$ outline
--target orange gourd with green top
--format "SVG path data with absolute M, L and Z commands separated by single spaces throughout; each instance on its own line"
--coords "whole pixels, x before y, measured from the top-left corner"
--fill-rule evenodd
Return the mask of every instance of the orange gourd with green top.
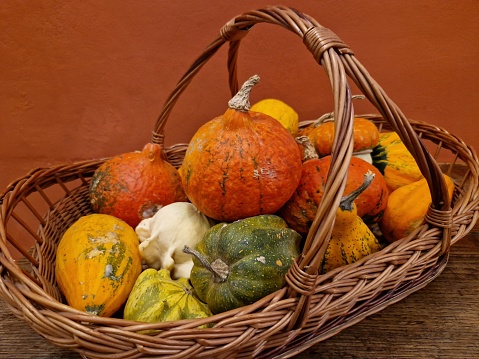
M 424 178 L 414 158 L 396 132 L 386 132 L 380 134 L 379 141 L 372 151 L 371 155 L 373 164 L 382 174 L 387 184 L 389 191 L 391 192 L 400 187 L 417 181 Z

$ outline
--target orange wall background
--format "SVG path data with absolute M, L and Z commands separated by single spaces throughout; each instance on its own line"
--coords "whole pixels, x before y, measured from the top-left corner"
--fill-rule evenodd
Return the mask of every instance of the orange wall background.
M 167 97 L 192 62 L 213 39 L 228 20 L 246 11 L 273 4 L 269 1 L 192 0 L 188 1 L 148 0 L 17 1 L 3 0 L 0 5 L 0 192 L 12 181 L 33 168 L 92 158 L 99 158 L 139 149 L 150 140 L 151 131 Z M 479 106 L 479 2 L 475 0 L 444 1 L 440 0 L 376 0 L 360 1 L 334 0 L 286 1 L 277 4 L 293 6 L 332 30 L 355 51 L 356 56 L 408 117 L 444 127 L 475 148 L 479 149 L 479 131 L 476 126 Z M 265 97 L 280 98 L 295 108 L 303 120 L 310 120 L 332 110 L 332 97 L 328 79 L 297 36 L 277 26 L 262 24 L 255 26 L 241 44 L 239 77 L 241 82 L 254 73 L 261 75 L 261 84 L 252 92 L 252 102 Z M 187 142 L 199 125 L 224 112 L 230 96 L 227 81 L 226 48 L 220 50 L 195 78 L 174 108 L 166 128 L 166 145 Z M 367 102 L 354 105 L 358 113 L 372 111 Z

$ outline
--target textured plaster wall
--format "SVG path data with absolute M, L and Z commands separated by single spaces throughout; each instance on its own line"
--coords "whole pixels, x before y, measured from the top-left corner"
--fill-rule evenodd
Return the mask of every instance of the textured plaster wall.
M 2 0 L 0 8 L 0 192 L 11 181 L 33 168 L 84 159 L 99 158 L 141 148 L 150 138 L 151 131 L 166 98 L 188 66 L 214 38 L 224 23 L 239 13 L 275 3 L 270 1 L 193 0 L 189 1 L 143 0 L 24 1 Z M 408 117 L 429 122 L 446 128 L 477 149 L 479 145 L 477 118 L 479 110 L 479 2 L 475 0 L 440 1 L 371 0 L 365 1 L 341 0 L 285 1 L 278 3 L 296 7 L 335 32 L 355 51 L 357 57 Z M 315 62 L 298 37 L 281 28 L 270 25 L 262 25 L 254 28 L 242 43 L 239 74 L 241 81 L 257 72 L 263 80 L 253 94 L 253 101 L 267 96 L 281 98 L 298 110 L 301 120 L 312 119 L 332 110 L 331 91 L 324 71 Z M 187 142 L 199 125 L 224 112 L 229 96 L 226 66 L 226 48 L 222 50 L 203 68 L 176 105 L 166 126 L 166 144 Z M 357 112 L 369 112 L 372 108 L 363 102 L 356 105 Z

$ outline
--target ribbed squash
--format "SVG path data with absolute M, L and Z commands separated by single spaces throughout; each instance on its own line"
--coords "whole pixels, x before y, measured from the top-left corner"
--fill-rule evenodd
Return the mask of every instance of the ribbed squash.
M 138 247 L 139 240 L 133 228 L 123 221 L 112 216 L 101 214 L 91 214 L 81 218 L 68 228 L 62 237 L 56 252 L 55 273 L 58 284 L 68 303 L 72 307 L 95 315 L 108 317 L 115 313 L 126 301 L 133 286 L 142 269 L 141 259 Z
M 206 123 L 199 128 L 189 143 L 182 165 L 179 169 L 186 195 L 199 211 L 216 220 L 228 222 L 257 215 L 275 213 L 289 198 L 298 184 L 301 174 L 301 158 L 300 151 L 293 136 L 275 119 L 262 113 L 248 111 L 250 90 L 259 80 L 258 76 L 253 76 L 229 103 L 229 107 L 224 114 Z
M 320 268 L 320 273 L 325 273 L 339 267 L 353 263 L 364 257 L 380 250 L 381 246 L 378 240 L 369 228 L 357 214 L 357 207 L 354 202 L 359 195 L 370 185 L 375 176 L 372 172 L 368 171 L 364 177 L 364 182 L 358 187 L 346 196 L 342 197 L 337 213 L 331 237 Z
M 378 145 L 373 149 L 372 156 L 373 165 L 381 172 L 387 184 L 389 191 L 391 192 L 400 187 L 420 180 L 423 176 L 413 156 L 407 149 L 396 132 L 386 132 L 380 134 Z
M 213 313 L 219 313 L 250 304 L 279 289 L 285 284 L 285 276 L 295 258 L 299 256 L 299 247 L 301 236 L 293 230 L 287 227 L 285 222 L 280 217 L 273 215 L 261 215 L 229 223 L 221 223 L 211 227 L 194 250 L 186 248 L 186 252 L 194 255 L 194 264 L 190 278 L 192 284 L 201 300 L 207 304 Z
M 432 201 L 427 181 L 423 178 L 418 181 L 405 185 L 397 189 L 390 194 L 387 206 L 385 210 L 383 218 L 379 221 L 379 227 L 384 237 L 391 243 L 407 236 L 424 223 L 424 219 L 428 209 Z M 449 176 L 444 175 L 445 181 L 447 186 L 449 198 L 452 199 L 454 191 L 454 183 Z
M 124 319 L 138 321 L 154 323 L 158 322 L 173 321 L 185 319 L 205 318 L 213 315 L 208 307 L 197 298 L 193 288 L 187 278 L 180 278 L 174 281 L 170 276 L 170 271 L 166 269 L 157 270 L 150 268 L 143 271 L 138 278 L 128 298 L 124 311 Z
M 353 136 L 354 145 L 353 150 L 355 152 L 363 151 L 367 149 L 371 149 L 377 145 L 379 140 L 379 133 L 378 129 L 374 123 L 367 119 L 358 117 L 354 119 Z M 332 151 L 335 133 L 334 122 L 330 121 L 321 124 L 310 131 L 308 135 L 314 144 L 317 152 L 320 157 L 330 155 Z
M 175 202 L 188 201 L 183 190 L 180 177 L 176 169 L 166 160 L 160 145 L 148 142 L 141 151 L 130 152 L 113 157 L 102 164 L 94 173 L 89 190 L 91 206 L 95 213 L 107 214 L 112 215 L 123 220 L 133 227 L 137 226 L 143 219 L 152 217 L 160 207 Z
M 294 193 L 278 213 L 288 224 L 293 229 L 303 235 L 307 234 L 316 214 L 320 202 L 323 196 L 328 173 L 331 163 L 331 156 L 327 156 L 319 159 L 312 159 L 304 163 L 302 169 L 302 176 L 299 184 Z M 363 181 L 364 174 L 369 170 L 375 174 L 374 180 L 364 192 L 360 194 L 356 201 L 358 215 L 367 223 L 377 222 L 385 210 L 388 199 L 388 191 L 384 180 L 379 172 L 374 166 L 359 158 L 351 157 L 346 186 L 344 193 L 346 195 L 350 193 L 358 187 Z

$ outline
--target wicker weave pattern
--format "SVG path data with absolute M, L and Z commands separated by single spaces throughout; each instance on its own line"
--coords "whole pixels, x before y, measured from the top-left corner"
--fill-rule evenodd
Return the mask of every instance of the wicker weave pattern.
M 222 28 L 218 36 L 197 59 L 180 80 L 168 99 L 153 130 L 152 142 L 163 144 L 165 123 L 178 98 L 201 68 L 224 43 L 229 43 L 228 65 L 231 93 L 237 92 L 237 53 L 241 41 L 257 23 L 271 23 L 296 33 L 329 77 L 334 95 L 334 120 L 337 127 L 332 169 L 326 185 L 327 189 L 308 237 L 302 255 L 287 274 L 287 286 L 251 305 L 205 319 L 151 324 L 131 322 L 116 318 L 99 318 L 73 309 L 64 304 L 54 278 L 54 261 L 56 247 L 64 231 L 81 216 L 90 213 L 88 186 L 94 171 L 106 159 L 86 161 L 44 169 L 36 169 L 10 184 L 0 198 L 0 292 L 14 314 L 54 344 L 74 350 L 89 358 L 248 358 L 289 357 L 401 299 L 426 285 L 441 273 L 447 262 L 449 247 L 472 228 L 479 215 L 479 161 L 473 150 L 460 140 L 443 129 L 425 123 L 408 120 L 361 65 L 352 52 L 333 32 L 323 27 L 310 17 L 295 10 L 283 7 L 271 7 L 246 13 L 231 20 Z M 392 129 L 398 132 L 418 163 L 430 186 L 433 203 L 427 215 L 427 223 L 409 236 L 360 261 L 319 276 L 317 271 L 329 238 L 337 207 L 344 188 L 347 169 L 352 152 L 352 120 L 354 113 L 347 78 L 354 82 L 380 114 L 368 116 L 382 129 Z M 435 160 L 445 153 L 452 154 L 453 162 L 442 170 L 449 174 L 458 166 L 465 168 L 464 180 L 457 184 L 452 204 L 448 203 L 440 167 Z M 165 150 L 170 162 L 178 168 L 188 145 L 178 144 Z M 138 334 L 145 329 L 161 330 L 155 335 Z M 196 329 L 205 323 L 215 323 L 211 329 Z M 19 251 L 25 260 L 16 261 L 13 254 Z

